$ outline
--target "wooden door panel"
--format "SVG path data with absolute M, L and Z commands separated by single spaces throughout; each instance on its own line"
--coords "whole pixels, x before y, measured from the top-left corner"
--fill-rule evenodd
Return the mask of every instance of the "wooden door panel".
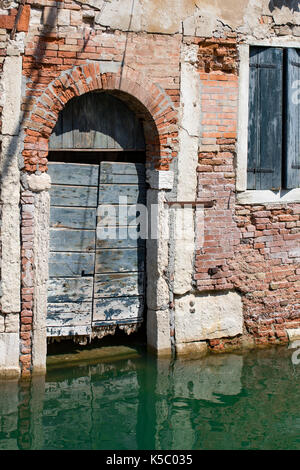
M 93 275 L 94 273 L 95 254 L 93 253 L 90 254 L 86 253 L 57 252 L 55 253 L 50 253 L 49 266 L 49 277 L 65 277 L 84 276 Z
M 52 207 L 50 213 L 50 227 L 56 228 L 79 229 L 96 229 L 96 209 L 92 208 L 79 208 L 57 207 Z
M 100 166 L 98 209 L 97 214 L 96 247 L 94 292 L 93 325 L 97 326 L 116 323 L 120 324 L 133 323 L 142 321 L 145 304 L 145 240 L 139 238 L 140 230 L 136 216 L 140 212 L 136 204 L 146 204 L 146 196 L 145 166 L 141 164 L 107 162 L 103 162 Z M 131 219 L 127 217 L 123 207 L 117 206 L 120 196 L 126 197 Z M 115 204 L 111 211 L 105 214 L 105 208 Z
M 134 323 L 143 319 L 144 303 L 144 296 L 136 297 L 131 295 L 130 297 L 126 297 L 104 298 L 95 300 L 95 305 L 93 315 L 93 326 L 109 324 Z
M 99 196 L 98 200 L 99 204 L 119 204 L 120 202 L 120 197 L 124 198 L 125 196 L 127 199 L 127 204 L 143 204 L 146 197 L 146 187 L 137 185 L 128 185 L 124 184 L 108 185 L 100 183 L 99 190 Z M 124 204 L 124 200 L 121 200 L 121 203 Z
M 131 272 L 129 273 L 122 273 L 100 274 L 95 274 L 94 295 L 95 299 L 106 297 L 136 296 L 144 294 L 144 273 L 136 272 Z
M 95 230 L 76 230 L 60 229 L 51 228 L 50 245 L 50 251 L 55 252 L 95 252 Z
M 142 248 L 146 246 L 146 241 L 137 237 L 138 235 L 138 227 L 124 227 L 118 226 L 116 227 L 112 226 L 105 228 L 98 226 L 96 233 L 96 250 L 98 251 L 102 249 L 113 248 L 111 249 L 130 248 L 134 248 L 138 247 Z
M 50 221 L 50 242 L 47 329 L 48 336 L 59 336 L 77 334 L 90 334 L 93 326 L 133 323 L 142 321 L 145 304 L 145 240 L 138 238 L 141 231 L 136 218 L 140 213 L 136 203 L 146 204 L 145 166 L 140 164 L 107 162 L 103 162 L 99 166 L 58 163 L 48 164 L 52 179 Z M 119 218 L 119 198 L 125 195 L 130 208 L 130 218 Z M 103 205 L 115 205 L 115 213 L 103 218 Z M 103 239 L 103 228 L 105 224 L 111 238 Z
M 59 303 L 82 302 L 92 302 L 93 298 L 93 284 L 94 280 L 93 275 L 89 277 L 83 277 L 65 278 L 63 279 L 54 277 L 49 279 L 48 283 L 49 291 L 48 298 L 48 302 L 53 303 Z
M 51 206 L 74 207 L 97 207 L 98 187 L 82 186 L 51 185 Z
M 108 174 L 115 175 L 137 175 L 137 174 L 141 175 L 141 182 L 145 185 L 145 165 L 141 163 L 121 162 L 110 162 L 103 161 L 101 164 L 101 182 L 104 174 Z
M 142 249 L 127 249 L 113 249 L 101 250 L 97 251 L 96 255 L 95 266 L 95 273 L 106 273 L 129 272 L 133 272 L 144 271 L 145 266 L 145 251 Z
M 60 184 L 64 185 L 98 187 L 99 165 L 82 164 L 72 163 L 53 163 L 48 163 L 48 173 L 51 177 L 52 183 L 56 185 Z
M 47 326 L 62 326 L 83 325 L 90 324 L 90 316 L 91 302 L 73 302 L 69 303 L 48 303 Z
M 56 163 L 49 163 L 49 173 L 52 179 L 52 185 L 50 193 L 51 202 L 50 213 L 50 242 L 49 265 L 48 301 L 47 320 L 47 336 L 60 336 L 91 333 L 95 255 L 96 213 L 98 189 L 99 165 Z M 70 137 L 70 134 L 64 134 L 64 138 Z

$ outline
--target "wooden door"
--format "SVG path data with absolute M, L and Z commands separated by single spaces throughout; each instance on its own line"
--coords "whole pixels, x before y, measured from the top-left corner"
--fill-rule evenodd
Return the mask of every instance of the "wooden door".
M 100 149 L 119 150 L 144 150 L 145 144 L 142 123 L 126 104 L 119 99 L 107 93 L 102 93 L 92 92 L 70 100 L 60 114 L 56 125 L 51 135 L 49 144 L 51 149 L 56 151 L 60 149 L 67 150 L 96 150 Z
M 118 324 L 130 324 L 142 321 L 145 301 L 145 241 L 133 235 L 140 231 L 132 216 L 130 223 L 125 217 L 120 219 L 119 197 L 126 197 L 131 214 L 135 213 L 135 204 L 146 204 L 145 168 L 143 164 L 131 163 L 100 162 L 92 165 L 72 163 L 49 163 L 49 173 L 52 179 L 50 225 L 49 283 L 47 322 L 47 336 L 89 335 L 94 327 Z M 112 219 L 104 219 L 101 215 L 105 206 L 115 209 Z M 113 238 L 104 239 L 103 234 L 104 222 L 107 230 L 114 234 Z
M 135 323 L 142 320 L 144 308 L 145 274 L 145 239 L 139 238 L 139 230 L 144 228 L 137 224 L 136 213 L 142 212 L 142 207 L 138 208 L 137 204 L 145 206 L 146 200 L 145 166 L 137 163 L 122 163 L 102 162 L 100 166 L 100 173 L 96 243 L 93 320 L 93 326 L 102 326 L 110 324 L 122 324 Z M 120 198 L 125 198 L 119 205 Z M 109 211 L 105 215 L 105 208 Z M 128 205 L 122 204 L 127 201 Z M 139 218 L 143 217 L 142 213 Z
M 47 336 L 66 336 L 76 334 L 90 334 L 93 296 L 93 284 L 95 257 L 95 238 L 99 169 L 99 165 L 92 165 L 61 163 L 49 163 L 49 171 L 52 181 L 51 193 L 50 228 L 49 279 L 47 319 Z

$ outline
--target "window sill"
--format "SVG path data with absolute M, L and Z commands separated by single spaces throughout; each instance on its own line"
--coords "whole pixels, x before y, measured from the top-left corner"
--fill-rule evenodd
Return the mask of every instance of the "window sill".
M 289 190 L 283 190 L 276 192 L 269 190 L 248 190 L 241 192 L 237 194 L 237 204 L 257 204 L 276 203 L 280 204 L 287 203 L 300 203 L 300 188 Z

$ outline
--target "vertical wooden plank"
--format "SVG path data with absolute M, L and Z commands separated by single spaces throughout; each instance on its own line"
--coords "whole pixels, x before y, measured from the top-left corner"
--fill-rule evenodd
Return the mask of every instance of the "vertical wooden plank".
M 283 109 L 282 105 L 283 85 L 283 49 L 270 47 L 266 49 L 265 53 L 260 55 L 260 101 L 261 105 L 260 112 L 260 129 L 261 133 L 260 144 L 259 187 L 258 189 L 269 189 L 277 191 L 282 187 L 282 117 Z
M 52 149 L 58 149 L 63 147 L 62 139 L 63 133 L 63 113 L 60 113 L 56 125 L 53 130 L 49 140 L 49 148 Z
M 136 122 L 134 140 L 134 147 L 132 148 L 141 149 L 145 149 L 145 144 L 144 131 L 142 123 L 142 121 L 136 118 Z
M 62 148 L 69 149 L 74 148 L 73 135 L 73 100 L 72 100 L 67 103 L 67 104 L 65 108 L 62 113 L 63 134 L 62 135 Z
M 107 125 L 106 116 L 108 105 L 107 107 L 106 93 L 99 93 L 94 96 L 95 101 L 94 104 L 94 111 L 95 133 L 93 147 L 94 148 L 108 149 Z
M 286 98 L 285 140 L 284 151 L 284 188 L 289 189 L 300 187 L 300 95 L 299 91 L 300 87 L 300 50 L 298 49 L 288 48 L 286 52 Z
M 115 148 L 120 148 L 124 149 L 129 148 L 134 148 L 135 143 L 134 139 L 135 121 L 135 117 L 131 111 L 121 102 L 114 102 L 115 111 L 114 109 L 115 117 L 115 124 L 113 132 L 114 136 L 115 144 Z
M 91 103 L 91 98 L 89 94 L 87 94 L 75 99 L 77 100 L 74 103 L 73 116 L 74 114 L 73 125 L 73 134 L 74 148 L 93 148 L 94 138 L 93 116 L 95 111 L 94 107 Z
M 116 148 L 120 148 L 120 147 L 116 142 L 115 136 L 116 118 L 118 111 L 114 98 L 109 95 L 106 95 L 105 98 L 105 115 L 104 113 L 106 125 L 107 141 L 107 148 L 111 149 Z
M 258 56 L 259 50 L 255 47 L 250 47 L 249 90 L 249 108 L 248 131 L 248 154 L 247 177 L 247 189 L 256 189 L 255 169 L 257 168 L 257 161 L 259 150 L 259 139 L 260 135 L 258 131 L 259 105 L 259 74 L 257 66 L 258 62 Z

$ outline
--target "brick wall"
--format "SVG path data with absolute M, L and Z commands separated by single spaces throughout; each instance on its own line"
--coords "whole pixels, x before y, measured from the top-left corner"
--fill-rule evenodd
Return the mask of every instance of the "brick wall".
M 202 85 L 202 133 L 199 151 L 198 182 L 198 200 L 215 199 L 215 207 L 205 210 L 204 235 L 204 245 L 196 250 L 195 282 L 199 291 L 237 289 L 242 295 L 246 333 L 253 335 L 257 344 L 284 342 L 288 340 L 285 328 L 300 327 L 300 204 L 237 205 L 236 201 L 235 184 L 236 140 L 238 92 L 238 74 L 237 51 L 234 38 L 224 40 L 206 41 L 195 41 L 199 46 L 199 72 Z M 210 342 L 212 347 L 222 349 L 227 341 L 214 340 Z
M 146 137 L 148 158 L 156 158 L 155 165 L 162 169 L 167 169 L 170 162 L 176 154 L 177 133 L 175 108 L 179 105 L 180 47 L 181 35 L 166 35 L 113 31 L 93 24 L 92 10 L 84 9 L 74 2 L 66 1 L 58 7 L 51 2 L 40 2 L 44 7 L 32 10 L 33 18 L 28 35 L 23 64 L 23 72 L 26 79 L 26 92 L 22 106 L 24 113 L 24 124 L 27 134 L 24 151 L 25 169 L 31 172 L 38 170 L 45 171 L 47 163 L 47 142 L 58 113 L 69 99 L 80 94 L 97 89 L 120 89 L 125 92 L 118 97 L 126 100 L 126 93 L 136 97 L 145 106 L 136 109 L 147 124 L 145 128 L 148 133 Z M 102 72 L 99 64 L 104 62 L 122 63 L 122 69 L 115 77 Z M 61 76 L 65 73 L 68 78 L 68 83 Z M 154 128 L 158 129 L 159 135 L 155 135 Z M 133 98 L 130 105 L 135 106 Z M 27 3 L 36 4 L 32 0 Z
M 23 119 L 22 125 L 25 131 L 24 148 L 23 152 L 24 164 L 23 172 L 47 171 L 48 140 L 60 112 L 69 100 L 84 93 L 101 89 L 111 91 L 130 106 L 144 122 L 147 160 L 159 169 L 168 170 L 170 161 L 176 156 L 178 131 L 176 110 L 179 105 L 180 49 L 181 35 L 166 35 L 139 33 L 126 33 L 99 27 L 91 21 L 92 10 L 84 9 L 72 1 L 59 2 L 41 1 L 38 8 L 36 2 L 29 0 L 32 5 L 30 26 L 26 39 L 26 45 L 23 60 L 23 73 L 25 85 L 25 92 L 22 103 Z M 21 198 L 22 225 L 21 230 L 22 245 L 21 249 L 22 289 L 21 294 L 22 308 L 20 322 L 20 361 L 23 376 L 29 374 L 32 366 L 32 326 L 33 322 L 34 262 L 32 255 L 34 229 L 33 225 L 34 203 L 34 195 L 28 191 L 23 191 Z M 120 69 L 115 73 L 105 71 L 105 63 L 110 68 Z

